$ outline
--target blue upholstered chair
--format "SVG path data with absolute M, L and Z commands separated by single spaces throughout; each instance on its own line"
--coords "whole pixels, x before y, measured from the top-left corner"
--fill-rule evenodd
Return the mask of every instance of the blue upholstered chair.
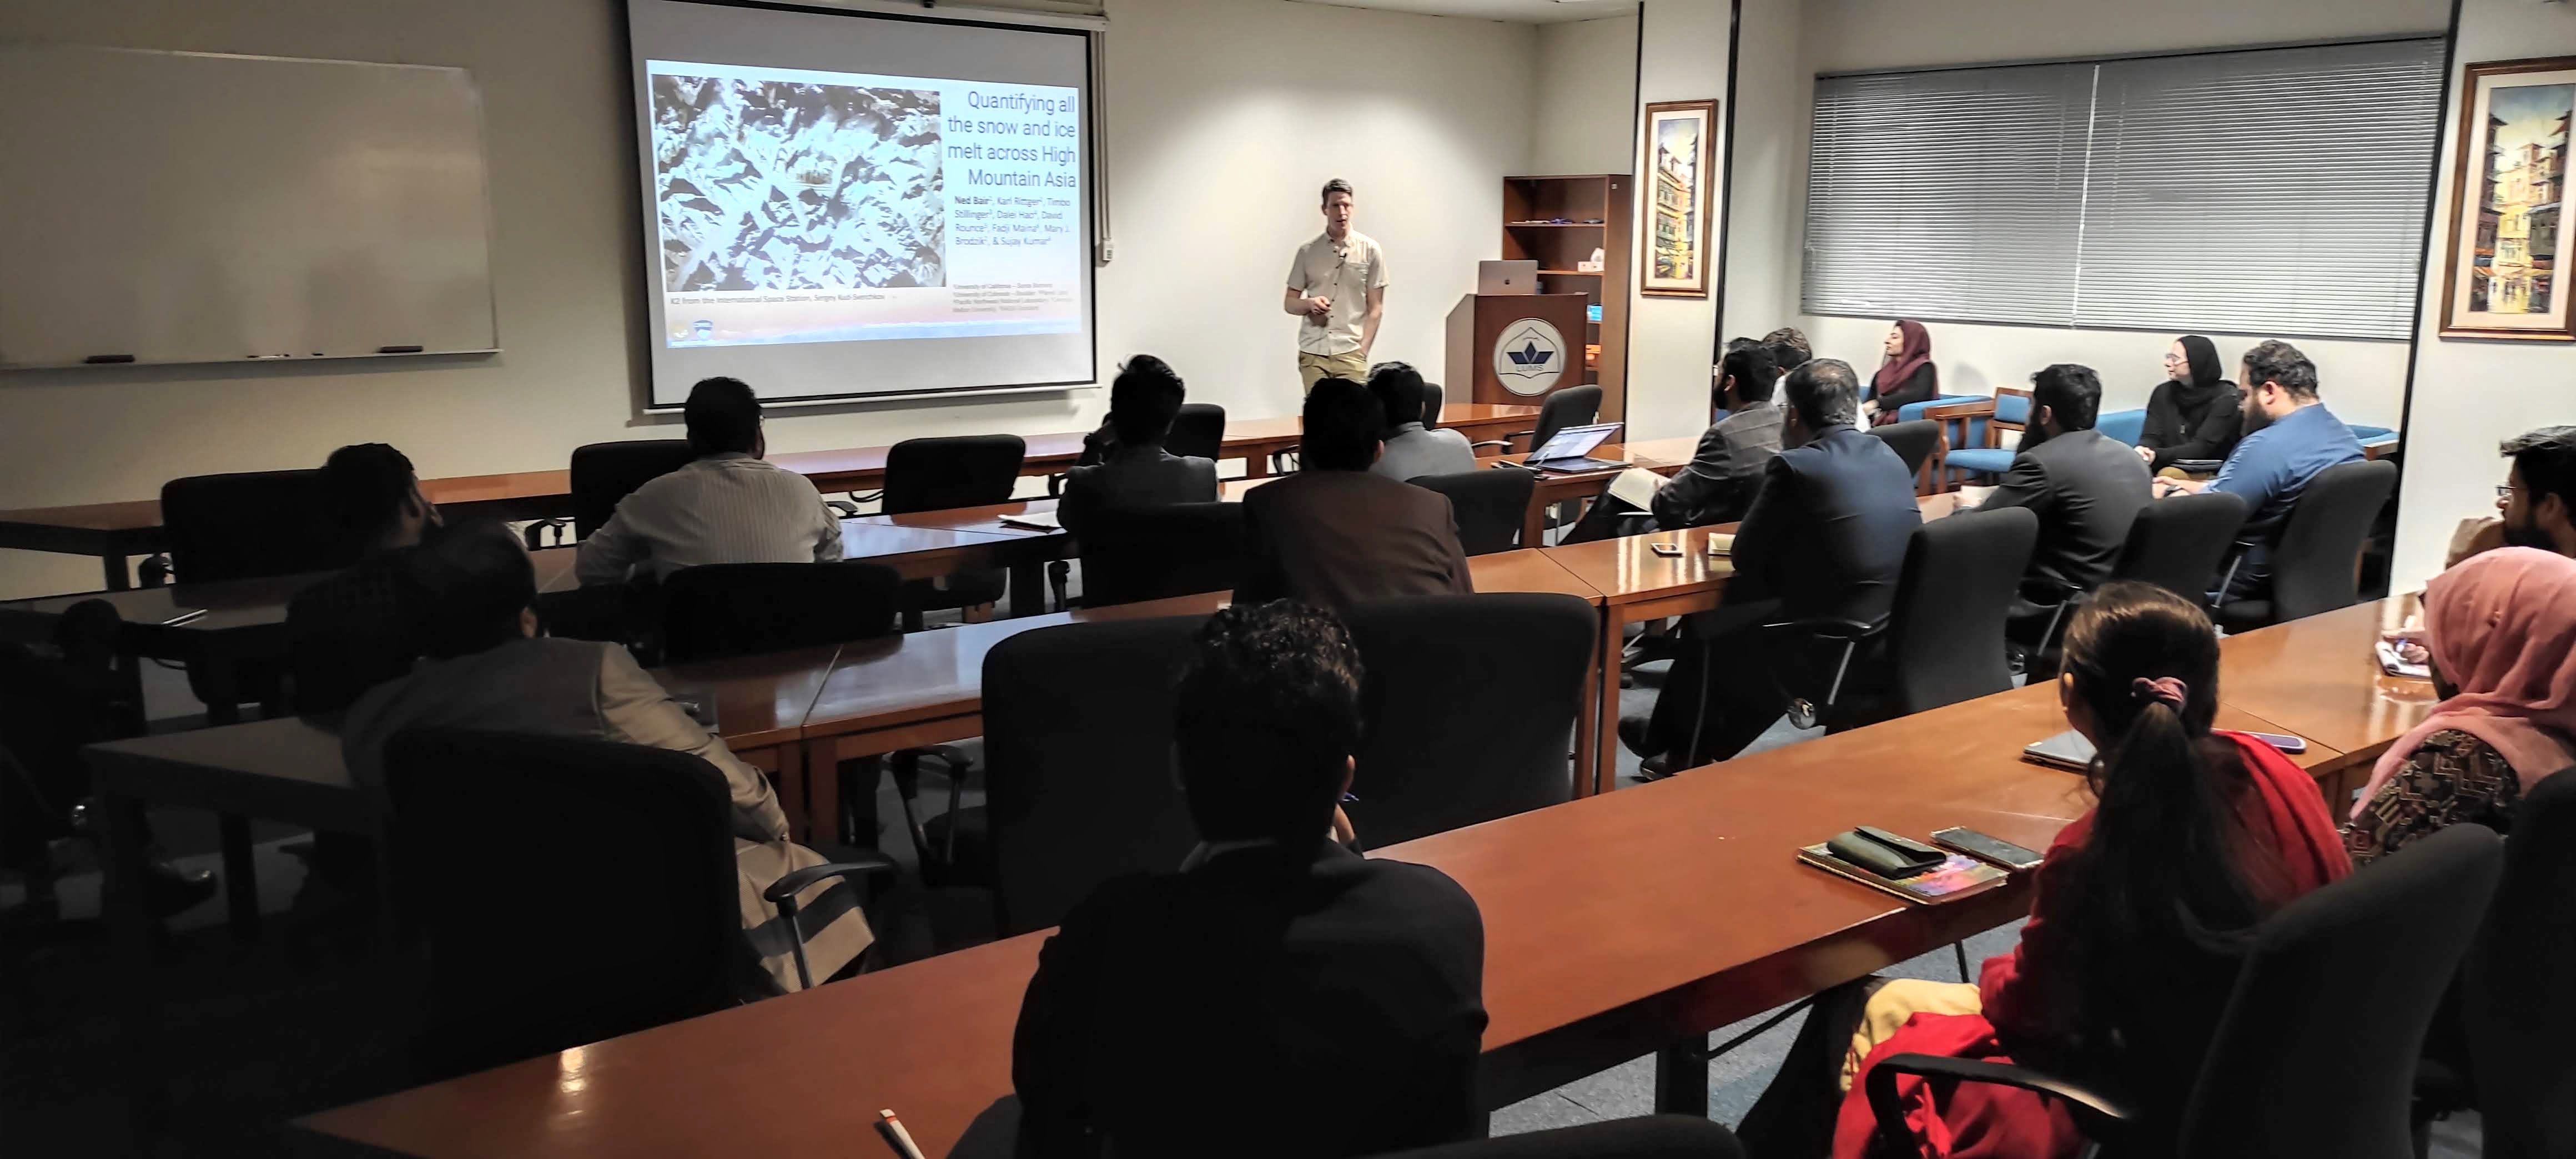
M 2128 410 L 2098 414 L 2095 429 L 2107 436 L 2133 447 L 2138 445 L 2143 436 L 2143 429 L 2146 413 L 2143 409 Z
M 1929 418 L 1940 422 L 1948 438 L 1947 449 L 1934 472 L 1936 489 L 1949 490 L 1973 476 L 1992 477 L 2008 470 L 2015 450 L 2005 445 L 2004 434 L 2010 431 L 2016 439 L 2030 417 L 2031 400 L 2028 388 L 2000 387 L 1993 399 L 1973 398 L 1949 403 L 1935 402 L 1927 404 L 1918 416 L 1914 406 L 1900 408 L 1900 416 Z
M 2395 452 L 2402 444 L 2402 436 L 2390 428 L 2360 424 L 2346 424 L 2354 436 L 2362 445 L 2366 458 L 2373 460 L 2381 459 Z

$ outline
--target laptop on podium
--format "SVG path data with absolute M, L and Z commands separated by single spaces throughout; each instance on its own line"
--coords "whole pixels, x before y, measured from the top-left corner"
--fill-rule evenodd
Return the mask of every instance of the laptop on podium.
M 1534 260 L 1486 260 L 1478 262 L 1478 281 L 1476 293 L 1481 296 L 1508 295 L 1532 295 L 1538 292 L 1538 263 Z
M 1613 437 L 1624 425 L 1619 422 L 1567 427 L 1557 432 L 1546 444 L 1533 450 L 1520 465 L 1535 471 L 1579 472 L 1597 470 L 1623 470 L 1631 464 L 1591 458 L 1588 453 Z

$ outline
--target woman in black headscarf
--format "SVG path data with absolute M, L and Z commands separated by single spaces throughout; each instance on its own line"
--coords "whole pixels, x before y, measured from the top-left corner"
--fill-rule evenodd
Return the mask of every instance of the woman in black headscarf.
M 2207 338 L 2193 334 L 2174 341 L 2164 358 L 2164 369 L 2170 380 L 2156 387 L 2149 401 L 2138 452 L 2153 470 L 2161 470 L 2178 460 L 2223 460 L 2229 456 L 2241 436 L 2242 413 L 2238 386 L 2225 378 L 2213 343 Z

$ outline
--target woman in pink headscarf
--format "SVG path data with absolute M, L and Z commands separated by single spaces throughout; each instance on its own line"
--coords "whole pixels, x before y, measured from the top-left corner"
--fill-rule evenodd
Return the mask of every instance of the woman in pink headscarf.
M 2576 560 L 2533 548 L 2509 547 L 2475 555 L 2429 581 L 2425 596 L 2425 631 L 2436 690 L 2445 697 L 2429 718 L 2397 741 L 2379 761 L 2346 830 L 2346 849 L 2356 864 L 2376 858 L 2452 823 L 2475 822 L 2504 831 L 2523 794 L 2538 780 L 2576 764 Z
M 1929 333 L 1921 323 L 1911 320 L 1898 320 L 1884 341 L 1884 358 L 1872 381 L 1872 389 L 1864 404 L 1874 426 L 1896 423 L 1899 409 L 1908 404 L 1927 401 L 1939 396 L 1938 371 L 1932 363 Z

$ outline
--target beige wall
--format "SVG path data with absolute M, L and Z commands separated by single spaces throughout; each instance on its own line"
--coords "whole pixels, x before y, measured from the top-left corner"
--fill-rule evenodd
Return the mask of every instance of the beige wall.
M 1639 17 L 1631 14 L 1600 19 L 1541 25 L 1536 34 L 1537 63 L 1532 151 L 1530 174 L 1628 173 L 1634 129 Z
M 1694 435 L 1707 424 L 1707 389 L 1716 322 L 1715 294 L 1705 298 L 1647 297 L 1636 292 L 1632 272 L 1628 415 L 1628 437 L 1646 439 Z M 1642 47 L 1637 98 L 1640 103 L 1726 98 L 1732 0 L 1649 0 L 1642 12 Z M 1641 179 L 1636 193 L 1638 233 L 1633 251 L 1637 264 L 1646 261 L 1645 232 L 1651 222 L 1651 188 Z M 1648 172 L 1641 140 L 1634 145 L 1628 171 L 1641 175 Z M 1725 221 L 1722 183 L 1711 191 L 1712 221 Z M 1718 245 L 1719 231 L 1710 230 L 1710 245 Z M 1723 136 L 1716 144 L 1718 157 L 1724 158 Z
M 144 498 L 179 474 L 310 465 L 348 441 L 392 441 L 431 476 L 554 467 L 579 443 L 676 433 L 637 415 L 640 235 L 620 10 L 612 0 L 90 0 L 0 6 L 0 39 L 452 65 L 470 69 L 483 92 L 495 226 L 494 277 L 503 353 L 493 358 L 333 364 L 29 372 L 0 375 L 0 508 Z M 1442 315 L 1498 248 L 1499 178 L 1529 165 L 1536 35 L 1532 27 L 1260 0 L 1112 0 L 1107 113 L 1118 259 L 1099 275 L 1102 367 L 1139 349 L 1164 354 L 1189 378 L 1193 395 L 1249 417 L 1294 413 L 1293 322 L 1277 308 L 1291 248 L 1320 228 L 1314 191 L 1327 176 L 1347 176 L 1361 188 L 1361 228 L 1386 242 L 1394 284 L 1378 355 L 1438 364 Z M 880 444 L 920 434 L 1084 430 L 1106 407 L 1099 391 L 937 405 L 885 404 L 787 412 L 770 425 L 777 450 Z M 0 597 L 83 590 L 97 585 L 97 566 L 79 558 L 0 551 Z
M 2460 79 L 2455 73 L 2430 248 L 2423 320 L 2416 357 L 2416 384 L 2407 424 L 2407 446 L 2392 583 L 2397 591 L 2415 588 L 2441 567 L 2450 535 L 2461 518 L 2493 514 L 2494 487 L 2504 481 L 2507 464 L 2496 455 L 2499 440 L 2535 427 L 2576 422 L 2576 350 L 2562 344 L 2439 339 L 2445 261 L 2457 193 L 2452 183 L 2460 144 L 2456 139 Z M 2463 0 L 2456 57 L 2457 64 L 2576 54 L 2576 9 L 2513 0 Z

